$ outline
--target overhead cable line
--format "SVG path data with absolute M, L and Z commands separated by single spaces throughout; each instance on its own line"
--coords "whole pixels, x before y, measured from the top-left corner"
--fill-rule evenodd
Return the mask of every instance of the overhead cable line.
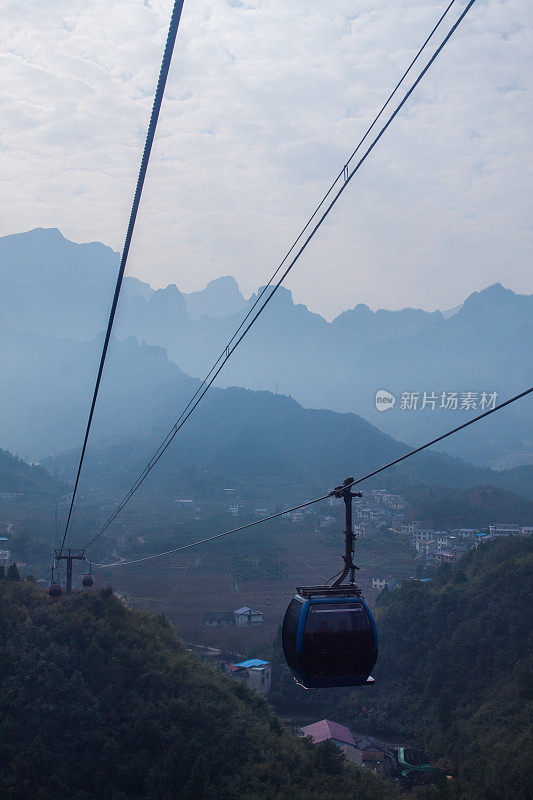
M 255 526 L 282 516 L 288 513 L 294 512 L 325 499 L 331 495 L 328 494 L 323 496 L 296 506 L 244 525 L 203 539 L 168 551 L 152 555 L 129 561 L 122 561 L 109 564 L 100 564 L 97 562 L 91 562 L 96 566 L 104 568 L 134 564 L 168 555 L 200 545 Z
M 94 390 L 75 481 L 67 519 L 59 553 L 61 557 L 65 544 L 76 496 L 98 394 L 115 316 L 135 224 L 153 143 L 176 38 L 184 0 L 175 0 L 156 90 L 133 201 L 118 273 L 117 280 L 103 346 Z
M 426 443 L 416 448 L 404 455 L 379 468 L 359 479 L 354 481 L 351 485 L 355 485 L 374 476 L 416 454 L 454 434 L 465 428 L 507 406 L 528 395 L 533 392 L 533 387 L 531 387 L 499 404 L 466 422 L 458 426 Z
M 313 221 L 339 181 L 344 177 L 346 170 L 379 120 L 392 99 L 407 76 L 433 37 L 456 0 L 451 0 L 439 19 L 393 89 L 345 164 L 315 209 L 313 213 L 268 281 L 258 292 L 257 296 L 210 370 L 200 384 L 174 425 L 153 455 L 143 471 L 138 477 L 136 483 L 143 480 L 146 473 L 150 471 L 152 463 L 158 457 L 159 453 L 173 435 L 174 430 L 209 380 L 221 361 L 226 361 L 229 357 L 228 352 L 229 348 L 259 303 L 266 292 L 272 285 L 277 275 Z M 134 494 L 136 484 L 132 488 Z M 272 293 L 279 287 L 275 286 Z
M 470 0 L 468 4 L 395 109 L 354 167 L 350 169 L 351 162 L 409 71 L 456 0 L 452 0 L 371 125 L 306 225 L 275 272 L 268 286 L 263 289 L 206 377 L 199 386 L 180 416 L 125 496 L 99 532 L 85 547 L 87 548 L 103 535 L 144 481 L 208 391 L 227 362 L 268 304 L 335 205 L 340 196 L 400 111 L 453 34 L 476 0 Z M 266 290 L 283 267 L 328 198 L 340 181 L 340 186 L 282 274 L 256 312 L 252 314 Z
M 327 494 L 280 512 L 224 532 L 163 552 L 143 557 L 137 559 L 106 564 L 92 563 L 101 568 L 108 568 L 131 565 L 154 559 L 182 551 L 250 528 L 292 512 L 299 510 L 329 498 L 335 495 L 339 487 L 338 487 Z M 527 389 L 477 416 L 416 448 L 369 473 L 364 476 L 346 483 L 343 487 L 345 489 L 363 482 L 441 441 L 463 429 L 528 395 L 533 392 L 533 386 Z

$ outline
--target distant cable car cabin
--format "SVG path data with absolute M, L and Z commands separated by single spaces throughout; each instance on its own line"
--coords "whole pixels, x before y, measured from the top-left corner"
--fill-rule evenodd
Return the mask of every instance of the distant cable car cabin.
M 377 630 L 371 613 L 354 581 L 356 566 L 353 561 L 353 544 L 355 538 L 352 525 L 352 498 L 362 494 L 351 492 L 355 478 L 349 477 L 329 495 L 344 499 L 346 511 L 346 521 L 344 567 L 339 577 L 330 585 L 298 588 L 297 593 L 287 609 L 282 626 L 282 645 L 286 660 L 294 675 L 296 682 L 306 688 L 372 685 L 374 681 L 370 674 L 377 660 L 378 650 Z M 350 584 L 342 585 L 343 580 L 350 575 Z
M 85 588 L 89 588 L 93 586 L 94 582 L 92 571 L 92 565 L 89 561 L 89 571 L 83 575 L 82 582 L 82 586 Z
M 60 583 L 56 581 L 52 580 L 49 586 L 48 593 L 50 598 L 57 598 L 61 596 L 62 592 L 62 587 Z

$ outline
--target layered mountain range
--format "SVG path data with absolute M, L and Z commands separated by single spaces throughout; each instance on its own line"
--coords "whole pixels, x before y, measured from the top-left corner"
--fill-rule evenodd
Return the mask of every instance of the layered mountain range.
M 306 407 L 358 414 L 393 436 L 414 445 L 468 419 L 489 403 L 501 400 L 529 385 L 533 358 L 530 345 L 533 323 L 533 296 L 518 295 L 498 284 L 468 297 L 462 306 L 449 312 L 404 309 L 400 311 L 372 310 L 360 302 L 330 322 L 293 301 L 291 293 L 282 287 L 216 381 L 222 387 L 235 385 L 289 395 Z M 5 445 L 32 458 L 75 445 L 83 423 L 84 409 L 95 373 L 97 354 L 116 278 L 118 254 L 100 243 L 76 244 L 65 239 L 57 229 L 40 229 L 0 238 L 0 326 L 3 345 L 0 431 Z M 104 379 L 97 423 L 100 435 L 120 435 L 150 426 L 154 414 L 178 411 L 182 385 L 188 388 L 196 384 L 186 376 L 203 377 L 256 298 L 245 299 L 233 277 L 224 277 L 212 282 L 202 291 L 184 294 L 174 285 L 156 290 L 134 278 L 126 277 L 114 332 L 121 344 L 113 344 Z M 503 468 L 531 463 L 533 456 L 533 429 L 530 400 L 524 400 L 440 445 L 442 449 L 478 465 Z M 376 407 L 376 393 L 382 390 L 393 397 L 384 413 Z M 59 406 L 64 414 L 53 415 Z

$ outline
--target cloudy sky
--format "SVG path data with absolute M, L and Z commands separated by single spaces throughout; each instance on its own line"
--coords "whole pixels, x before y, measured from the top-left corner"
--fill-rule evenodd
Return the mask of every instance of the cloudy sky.
M 446 4 L 424 0 L 186 0 L 128 272 L 161 287 L 171 282 L 188 292 L 218 276 L 232 273 L 248 295 L 270 275 Z M 479 0 L 413 97 L 354 180 L 287 282 L 298 300 L 329 317 L 360 301 L 375 307 L 453 307 L 469 293 L 499 280 L 516 291 L 532 292 L 531 168 L 533 13 L 532 0 Z M 101 241 L 121 250 L 172 3 L 163 0 L 6 0 L 0 5 L 1 45 L 0 131 L 2 202 L 0 235 L 39 227 L 57 227 L 73 241 Z

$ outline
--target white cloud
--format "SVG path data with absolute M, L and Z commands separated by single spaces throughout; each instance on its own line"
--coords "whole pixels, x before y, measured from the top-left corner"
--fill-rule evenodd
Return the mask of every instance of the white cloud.
M 233 274 L 249 294 L 271 273 L 443 8 L 443 4 L 421 0 L 338 0 L 328 5 L 319 0 L 186 1 L 128 271 L 159 286 L 173 281 L 188 292 L 221 274 Z M 479 0 L 412 99 L 380 143 L 288 280 L 298 299 L 328 315 L 361 301 L 377 306 L 453 306 L 472 291 L 499 279 L 516 290 L 531 291 L 530 158 L 531 107 L 530 102 L 531 4 L 526 0 Z M 42 3 L 21 0 L 3 5 L 1 129 L 3 211 L 0 220 L 2 234 L 40 226 L 58 227 L 76 241 L 99 240 L 121 249 L 170 11 L 170 1 L 104 0 Z

